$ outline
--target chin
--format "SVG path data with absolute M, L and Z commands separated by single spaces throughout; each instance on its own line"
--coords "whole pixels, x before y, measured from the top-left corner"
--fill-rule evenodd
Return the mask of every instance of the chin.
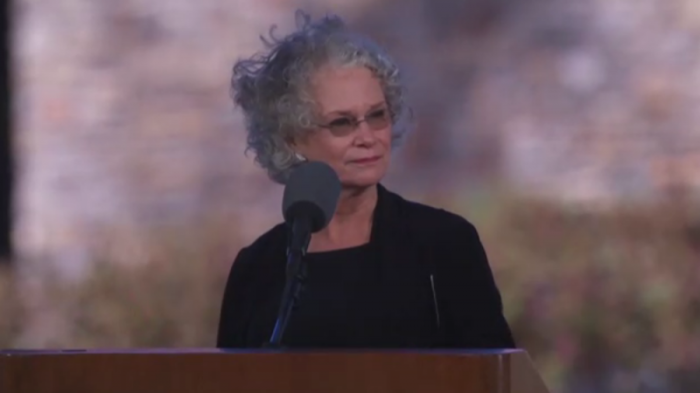
M 368 171 L 364 173 L 355 173 L 348 176 L 342 181 L 343 185 L 347 187 L 356 188 L 365 188 L 373 186 L 379 183 L 382 179 L 384 175 L 384 171 L 379 172 L 377 171 Z

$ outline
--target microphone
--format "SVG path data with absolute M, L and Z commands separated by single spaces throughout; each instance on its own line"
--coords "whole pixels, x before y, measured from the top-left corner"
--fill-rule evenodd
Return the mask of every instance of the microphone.
M 288 231 L 286 282 L 282 297 L 277 319 L 268 347 L 279 347 L 290 318 L 292 311 L 301 291 L 306 274 L 303 262 L 303 257 L 306 253 L 312 234 L 325 228 L 335 213 L 341 190 L 341 183 L 335 171 L 327 164 L 316 161 L 303 163 L 293 170 L 286 184 L 283 197 L 282 210 Z
M 306 162 L 297 167 L 291 174 L 286 184 L 283 197 L 282 208 L 284 218 L 290 231 L 288 253 L 298 253 L 305 254 L 311 234 L 317 232 L 326 227 L 335 212 L 340 195 L 341 189 L 340 181 L 334 170 L 326 164 L 321 162 Z

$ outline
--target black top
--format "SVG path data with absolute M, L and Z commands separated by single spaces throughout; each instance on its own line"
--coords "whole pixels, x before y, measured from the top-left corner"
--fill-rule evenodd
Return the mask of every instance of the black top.
M 383 285 L 377 273 L 376 264 L 369 245 L 364 245 L 347 249 L 309 254 L 305 259 L 308 274 L 305 283 L 305 288 L 291 317 L 284 339 L 284 343 L 292 346 L 315 347 L 358 347 L 379 345 L 392 337 L 386 328 L 390 321 L 382 312 L 382 308 L 377 306 L 377 301 L 382 298 Z
M 306 259 L 308 275 L 305 289 L 292 315 L 282 342 L 287 347 L 326 348 L 511 348 L 516 346 L 502 311 L 501 297 L 495 283 L 484 251 L 475 228 L 463 218 L 449 212 L 405 200 L 380 185 L 370 241 L 367 245 L 341 250 L 307 254 Z M 285 281 L 287 230 L 281 223 L 240 251 L 232 267 L 223 298 L 217 343 L 220 348 L 261 347 L 270 337 L 274 326 Z

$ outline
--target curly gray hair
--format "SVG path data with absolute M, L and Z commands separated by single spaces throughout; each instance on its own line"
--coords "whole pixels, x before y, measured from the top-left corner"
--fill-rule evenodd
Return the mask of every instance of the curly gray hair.
M 380 81 L 392 120 L 392 146 L 397 146 L 409 129 L 411 112 L 406 102 L 404 89 L 399 68 L 383 49 L 367 38 L 349 30 L 340 17 L 327 16 L 313 23 L 308 15 L 301 11 L 296 12 L 297 30 L 281 39 L 274 38 L 274 24 L 270 30 L 270 39 L 260 37 L 269 51 L 265 54 L 257 54 L 250 58 L 237 61 L 233 68 L 231 91 L 234 102 L 243 110 L 247 132 L 247 150 L 254 150 L 256 162 L 265 169 L 272 180 L 284 184 L 292 167 L 301 162 L 290 148 L 289 142 L 312 128 L 317 116 L 313 99 L 308 91 L 310 77 L 319 67 L 331 62 L 342 65 L 354 65 L 368 67 Z

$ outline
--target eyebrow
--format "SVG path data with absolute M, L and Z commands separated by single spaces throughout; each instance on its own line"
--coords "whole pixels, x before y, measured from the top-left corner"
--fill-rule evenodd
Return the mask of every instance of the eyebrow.
M 336 111 L 333 111 L 326 114 L 327 116 L 334 115 L 338 115 L 353 116 L 357 115 L 354 112 L 345 110 L 340 110 Z M 386 106 L 386 102 L 385 101 L 381 101 L 370 106 L 369 111 L 375 110 L 381 107 Z

